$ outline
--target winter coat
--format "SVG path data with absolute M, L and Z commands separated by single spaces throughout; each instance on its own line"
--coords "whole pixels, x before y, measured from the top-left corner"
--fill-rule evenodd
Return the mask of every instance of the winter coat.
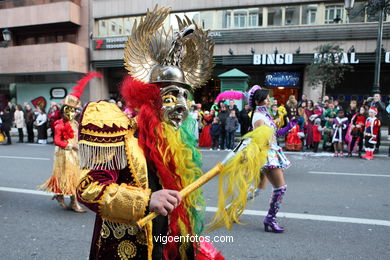
M 1 114 L 2 124 L 2 130 L 6 131 L 10 131 L 12 126 L 13 120 L 12 121 L 12 116 L 10 112 L 5 112 L 2 116 Z
M 36 118 L 34 111 L 30 109 L 31 110 L 26 110 L 25 113 L 25 121 L 27 125 L 32 125 L 34 122 Z
M 218 123 L 213 123 L 211 126 L 210 131 L 210 135 L 213 137 L 218 137 L 221 133 L 221 125 Z
M 218 117 L 220 121 L 220 123 L 223 128 L 224 129 L 225 129 L 226 121 L 226 120 L 229 116 L 229 112 L 227 111 L 221 111 L 218 113 Z
M 23 128 L 25 125 L 24 112 L 22 111 L 16 110 L 14 114 L 15 124 L 16 124 L 16 128 Z
M 226 120 L 225 130 L 228 132 L 235 132 L 238 128 L 239 127 L 239 123 L 237 117 L 231 117 L 229 116 Z

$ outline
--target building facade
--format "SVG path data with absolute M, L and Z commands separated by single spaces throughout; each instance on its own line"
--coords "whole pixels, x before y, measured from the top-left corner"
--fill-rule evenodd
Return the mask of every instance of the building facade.
M 11 33 L 11 41 L 0 49 L 0 102 L 4 103 L 8 99 L 18 104 L 29 103 L 45 106 L 47 110 L 51 102 L 60 103 L 81 75 L 89 71 L 89 9 L 88 0 L 0 0 L 0 32 L 7 28 Z M 4 39 L 0 35 L 0 42 Z
M 177 28 L 175 14 L 182 18 L 185 14 L 209 31 L 216 43 L 214 56 L 216 64 L 213 77 L 209 84 L 197 92 L 195 96 L 197 102 L 208 103 L 220 90 L 220 81 L 217 75 L 236 68 L 250 76 L 249 85 L 258 84 L 269 88 L 278 99 L 285 101 L 290 94 L 298 96 L 304 93 L 314 100 L 321 94 L 321 87 L 314 88 L 307 83 L 307 67 L 317 54 L 314 48 L 327 43 L 337 43 L 344 49 L 341 62 L 350 64 L 354 70 L 347 73 L 343 82 L 335 89 L 328 89 L 327 93 L 346 101 L 352 98 L 362 99 L 371 93 L 373 82 L 378 16 L 367 14 L 364 1 L 357 1 L 348 18 L 342 1 L 274 0 L 257 1 L 253 0 L 234 1 L 230 0 L 222 1 L 183 1 L 176 0 L 172 1 L 158 1 L 160 6 L 172 6 L 172 12 L 166 24 Z M 91 55 L 91 65 L 105 74 L 106 81 L 102 85 L 103 91 L 116 98 L 119 81 L 126 73 L 123 67 L 123 47 L 128 35 L 130 35 L 134 21 L 144 15 L 147 8 L 153 9 L 156 1 L 138 1 L 130 4 L 124 0 L 99 1 L 93 0 L 91 22 L 93 26 L 93 39 Z M 382 58 L 381 91 L 385 96 L 390 93 L 390 19 L 388 16 L 384 22 L 383 47 L 385 51 Z

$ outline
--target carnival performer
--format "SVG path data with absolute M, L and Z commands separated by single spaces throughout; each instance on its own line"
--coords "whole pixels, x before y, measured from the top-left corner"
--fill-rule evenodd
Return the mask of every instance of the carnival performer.
M 365 125 L 364 135 L 365 141 L 365 148 L 366 154 L 361 157 L 368 160 L 373 160 L 375 147 L 376 144 L 378 139 L 378 134 L 381 124 L 380 120 L 375 116 L 379 113 L 376 107 L 370 107 L 369 112 L 369 116 L 366 120 Z
M 268 112 L 267 106 L 269 102 L 269 91 L 261 88 L 262 87 L 255 85 L 257 86 L 252 87 L 248 95 L 248 103 L 254 108 L 254 112 L 252 115 L 251 122 L 254 130 L 255 129 L 263 125 L 265 125 L 275 129 L 275 134 L 271 143 L 270 149 L 268 152 L 267 162 L 261 171 L 262 171 L 273 186 L 273 192 L 270 203 L 270 207 L 268 213 L 263 222 L 265 231 L 269 232 L 270 231 L 277 233 L 282 233 L 285 229 L 277 224 L 276 220 L 276 215 L 279 210 L 282 199 L 287 189 L 287 186 L 284 177 L 283 170 L 289 167 L 291 163 L 284 154 L 281 147 L 277 146 L 276 138 L 287 134 L 289 130 L 296 126 L 298 122 L 294 119 L 290 120 L 287 126 L 279 130 L 278 130 L 269 113 Z
M 351 137 L 352 137 L 348 147 L 349 147 L 349 151 L 348 156 L 352 158 L 352 153 L 354 150 L 357 141 L 358 143 L 358 156 L 361 157 L 361 153 L 363 148 L 363 143 L 364 135 L 363 137 L 365 123 L 366 119 L 366 112 L 364 106 L 362 106 L 356 114 L 352 116 L 350 126 L 350 133 Z
M 338 110 L 337 116 L 333 121 L 333 130 L 334 130 L 332 138 L 332 142 L 334 146 L 334 151 L 335 149 L 334 156 L 337 157 L 339 156 L 344 157 L 343 150 L 345 134 L 345 133 L 348 123 L 348 118 L 344 116 L 344 111 L 342 110 Z
M 74 119 L 76 115 L 76 109 L 80 107 L 80 98 L 86 85 L 89 81 L 91 79 L 97 76 L 102 77 L 99 73 L 91 72 L 78 82 L 79 84 L 73 88 L 73 93 L 69 94 L 64 100 L 60 111 L 62 116 L 62 118 L 54 122 L 54 139 L 55 149 L 53 171 L 52 175 L 39 189 L 57 194 L 52 197 L 53 201 L 54 199 L 65 209 L 69 208 L 76 212 L 82 213 L 86 211 L 79 204 L 76 197 L 76 188 L 79 182 L 81 172 L 79 164 L 78 151 L 78 122 Z M 69 207 L 65 204 L 64 196 L 70 195 L 70 203 Z
M 152 12 L 148 12 L 140 22 L 134 24 L 133 31 L 125 46 L 125 66 L 130 75 L 122 83 L 121 93 L 127 106 L 139 112 L 135 118 L 129 118 L 115 105 L 104 101 L 88 103 L 82 114 L 79 141 L 81 165 L 86 174 L 81 180 L 77 190 L 78 196 L 81 202 L 96 213 L 95 226 L 89 259 L 195 259 L 204 253 L 202 241 L 194 241 L 195 235 L 200 235 L 203 229 L 204 199 L 200 189 L 193 192 L 185 198 L 181 198 L 179 191 L 197 179 L 202 173 L 200 167 L 200 153 L 194 148 L 196 144 L 193 135 L 187 129 L 186 120 L 189 112 L 187 100 L 189 92 L 206 83 L 212 73 L 213 61 L 213 44 L 206 31 L 202 30 L 188 19 L 182 20 L 178 18 L 179 32 L 173 35 L 172 28 L 166 31 L 162 24 L 169 14 L 170 8 L 155 8 Z M 151 212 L 157 212 L 159 216 L 141 228 L 135 223 Z M 215 254 L 203 259 L 218 259 Z M 180 236 L 187 239 L 176 240 Z

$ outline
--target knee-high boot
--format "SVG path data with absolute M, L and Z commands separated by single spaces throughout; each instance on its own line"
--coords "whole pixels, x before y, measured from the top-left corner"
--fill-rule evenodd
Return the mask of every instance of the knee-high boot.
M 270 203 L 270 207 L 268 213 L 263 222 L 264 224 L 264 228 L 266 232 L 270 232 L 271 231 L 275 233 L 282 233 L 284 230 L 284 228 L 278 225 L 276 221 L 276 215 L 279 210 L 282 200 L 287 188 L 287 185 L 285 185 L 274 189 L 273 192 Z

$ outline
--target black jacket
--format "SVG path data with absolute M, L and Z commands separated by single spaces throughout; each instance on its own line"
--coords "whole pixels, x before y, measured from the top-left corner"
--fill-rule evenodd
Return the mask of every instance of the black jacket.
M 212 137 L 216 137 L 220 135 L 221 133 L 221 125 L 218 123 L 213 123 L 210 128 L 210 134 Z
M 226 124 L 226 120 L 229 116 L 229 112 L 227 111 L 221 111 L 218 113 L 218 117 L 220 121 L 220 125 L 221 124 L 223 129 L 224 129 Z
M 9 112 L 5 112 L 2 116 L 1 114 L 2 124 L 2 130 L 6 131 L 10 131 L 13 123 L 13 119 L 11 113 Z

